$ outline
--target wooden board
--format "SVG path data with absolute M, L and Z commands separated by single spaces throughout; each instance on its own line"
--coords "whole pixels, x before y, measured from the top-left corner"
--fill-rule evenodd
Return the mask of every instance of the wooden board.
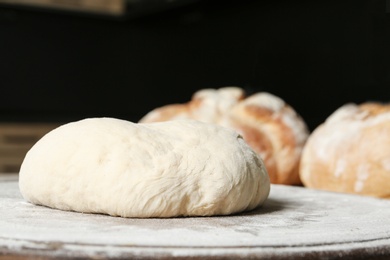
M 388 259 L 390 255 L 390 201 L 372 198 L 311 190 L 306 188 L 277 185 L 272 185 L 270 197 L 264 206 L 254 211 L 232 216 L 156 219 L 130 219 L 94 214 L 86 214 L 56 210 L 30 204 L 24 201 L 19 192 L 17 180 L 8 176 L 0 180 L 0 256 L 14 257 L 27 256 L 42 259 L 78 257 L 89 258 L 111 258 L 115 259 L 131 258 L 144 259 L 148 258 L 165 259 L 181 258 L 202 259 L 248 258 L 297 259 L 322 257 L 335 259 L 348 257 L 370 259 Z
M 29 149 L 40 139 L 47 133 L 55 128 L 59 126 L 59 124 L 50 123 L 0 123 L 0 172 L 18 172 L 25 156 Z
M 93 12 L 108 14 L 117 15 L 124 14 L 125 10 L 125 0 L 63 0 L 0 0 L 0 3 L 5 4 L 19 5 L 26 6 L 31 6 L 47 8 L 70 10 L 74 11 Z

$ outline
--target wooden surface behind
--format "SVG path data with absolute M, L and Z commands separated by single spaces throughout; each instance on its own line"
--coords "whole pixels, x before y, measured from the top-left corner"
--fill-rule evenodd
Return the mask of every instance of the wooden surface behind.
M 94 12 L 112 14 L 123 14 L 125 10 L 125 0 L 83 0 L 73 1 L 43 0 L 0 0 L 0 3 L 7 4 L 27 6 L 27 7 L 32 6 L 54 9 L 80 11 Z
M 317 191 L 299 187 L 272 185 L 270 197 L 262 208 L 249 212 L 231 216 L 159 219 L 129 219 L 95 214 L 86 214 L 56 210 L 27 203 L 20 195 L 16 176 L 0 179 L 0 257 L 20 257 L 27 256 L 43 259 L 76 257 L 95 258 L 149 258 L 164 259 L 179 258 L 206 259 L 249 258 L 296 259 L 326 257 L 334 259 L 348 257 L 370 259 L 387 259 L 390 255 L 390 201 L 372 198 Z
M 59 126 L 59 124 L 35 123 L 0 123 L 0 172 L 18 172 L 25 156 L 29 149 L 40 139 L 47 133 L 55 128 Z

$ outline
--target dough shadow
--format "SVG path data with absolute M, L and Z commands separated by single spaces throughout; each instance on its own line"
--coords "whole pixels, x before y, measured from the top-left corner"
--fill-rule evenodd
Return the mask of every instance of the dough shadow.
M 234 216 L 250 216 L 257 215 L 272 214 L 272 213 L 281 211 L 287 208 L 287 202 L 283 201 L 284 200 L 271 199 L 267 199 L 265 203 L 261 206 L 253 210 L 237 214 Z

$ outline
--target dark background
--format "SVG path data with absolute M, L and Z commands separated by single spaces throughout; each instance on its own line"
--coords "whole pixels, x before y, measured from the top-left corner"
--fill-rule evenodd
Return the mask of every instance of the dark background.
M 222 1 L 204 0 L 161 12 L 115 18 L 103 16 L 22 8 L 0 5 L 0 122 L 66 122 L 94 116 L 109 116 L 136 121 L 152 109 L 166 104 L 187 102 L 196 90 L 204 88 L 217 88 L 225 86 L 241 86 L 249 92 L 267 91 L 280 97 L 292 106 L 305 120 L 311 131 L 336 109 L 347 102 L 359 103 L 372 100 L 390 102 L 390 73 L 389 69 L 390 27 L 390 14 L 386 1 L 342 0 L 335 1 L 327 0 L 312 1 L 296 0 L 228 0 Z

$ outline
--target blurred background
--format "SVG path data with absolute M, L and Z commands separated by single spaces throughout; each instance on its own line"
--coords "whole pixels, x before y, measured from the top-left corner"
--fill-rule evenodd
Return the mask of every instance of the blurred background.
M 282 98 L 300 114 L 312 131 L 333 112 L 344 103 L 372 101 L 390 102 L 390 1 L 386 0 L 306 0 L 100 0 L 0 0 L 0 172 L 17 172 L 26 152 L 44 133 L 61 124 L 89 117 L 109 116 L 136 122 L 151 109 L 167 104 L 188 102 L 195 91 L 205 88 L 218 88 L 226 86 L 240 86 L 250 93 L 266 91 Z

